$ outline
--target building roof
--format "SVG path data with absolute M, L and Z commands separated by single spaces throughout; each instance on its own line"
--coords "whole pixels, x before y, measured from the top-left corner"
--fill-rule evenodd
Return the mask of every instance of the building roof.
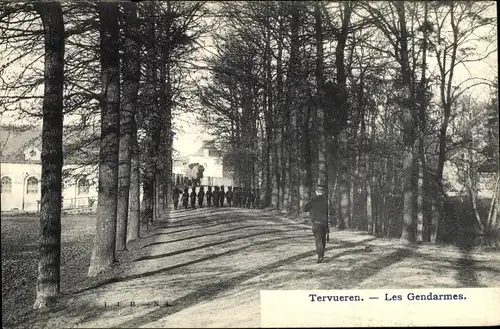
M 41 150 L 41 129 L 34 128 L 27 126 L 2 126 L 0 129 L 0 152 L 1 162 L 18 162 L 22 163 L 26 162 L 24 152 L 27 148 L 35 147 Z
M 204 155 L 204 150 L 207 149 L 209 150 L 209 156 L 212 157 L 218 157 L 222 156 L 222 152 L 216 148 L 214 140 L 204 140 L 203 143 L 202 147 L 201 147 L 194 153 L 190 156 L 196 156 L 203 157 Z
M 181 166 L 188 162 L 189 161 L 189 157 L 187 156 L 179 156 L 173 160 L 174 163 L 174 167 L 175 165 L 179 165 Z
M 40 160 L 26 160 L 24 152 L 30 148 L 36 148 L 41 152 L 41 141 L 42 127 L 38 126 L 24 126 L 4 125 L 0 127 L 0 161 L 4 163 L 40 163 Z M 64 164 L 89 164 L 94 162 L 98 159 L 99 149 L 99 140 L 95 137 L 96 135 L 88 129 L 83 130 L 68 126 L 63 129 L 63 137 Z

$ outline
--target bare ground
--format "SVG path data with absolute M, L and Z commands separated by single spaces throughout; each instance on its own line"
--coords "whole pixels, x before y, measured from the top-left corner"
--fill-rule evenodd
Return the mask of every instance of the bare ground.
M 100 327 L 260 327 L 259 291 L 263 289 L 331 289 L 494 287 L 500 286 L 500 253 L 468 250 L 447 246 L 420 245 L 410 246 L 386 239 L 376 239 L 368 235 L 353 231 L 331 232 L 325 260 L 322 264 L 317 264 L 313 238 L 309 226 L 279 216 L 275 213 L 258 210 L 213 209 L 179 210 L 149 231 L 143 238 L 132 245 L 129 252 L 120 253 L 118 264 L 97 278 L 86 280 L 76 279 L 51 312 L 31 311 L 16 321 L 14 328 Z M 367 244 L 373 247 L 371 252 L 364 251 Z M 2 255 L 3 260 L 4 236 L 2 232 Z M 85 274 L 88 261 L 80 271 Z M 34 291 L 34 283 L 27 286 Z

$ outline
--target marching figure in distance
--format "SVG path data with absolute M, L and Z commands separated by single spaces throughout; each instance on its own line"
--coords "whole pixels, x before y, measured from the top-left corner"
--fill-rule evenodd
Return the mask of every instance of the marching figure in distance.
M 257 208 L 258 209 L 260 205 L 260 190 L 258 187 L 255 191 L 254 200 L 254 208 Z
M 193 209 L 195 208 L 196 198 L 196 190 L 194 186 L 192 189 L 191 195 L 190 193 L 191 203 L 191 208 Z
M 180 190 L 177 186 L 173 189 L 172 197 L 174 204 L 174 210 L 177 210 L 181 191 Z
M 211 200 L 212 202 L 212 187 L 210 186 L 208 186 L 208 189 L 206 193 L 207 205 L 207 207 L 211 207 L 212 205 Z
M 205 194 L 203 186 L 202 187 L 201 185 L 200 190 L 198 193 L 198 204 L 200 208 L 203 207 L 203 203 Z
M 238 187 L 234 187 L 233 197 L 234 201 L 234 205 L 235 207 L 239 207 L 239 189 Z
M 219 193 L 220 203 L 220 207 L 223 207 L 224 203 L 224 200 L 226 196 L 224 189 L 224 186 L 221 186 L 221 189 Z
M 232 205 L 232 201 L 233 195 L 232 187 L 230 186 L 229 185 L 228 190 L 226 193 L 227 202 L 229 207 L 233 206 Z
M 214 207 L 219 207 L 219 188 L 220 187 L 216 186 L 215 185 L 213 194 L 212 196 L 214 204 Z
M 312 231 L 315 239 L 316 251 L 318 255 L 317 263 L 321 263 L 324 259 L 325 250 L 326 244 L 329 240 L 328 213 L 328 200 L 324 195 L 325 185 L 318 185 L 316 189 L 316 195 L 308 202 L 304 206 L 302 210 L 310 213 L 311 220 L 312 224 Z
M 242 187 L 241 189 L 240 196 L 240 207 L 243 208 L 246 206 L 246 199 L 247 189 Z
M 247 189 L 246 202 L 247 203 L 246 206 L 247 208 L 251 208 L 252 206 L 253 196 L 252 189 L 250 188 Z
M 185 188 L 183 193 L 182 196 L 182 200 L 184 208 L 185 209 L 187 209 L 189 201 L 189 193 L 188 188 Z

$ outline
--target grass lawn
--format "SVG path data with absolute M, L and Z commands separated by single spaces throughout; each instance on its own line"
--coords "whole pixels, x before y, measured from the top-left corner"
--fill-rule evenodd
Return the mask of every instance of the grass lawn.
M 38 260 L 38 239 L 40 227 L 38 214 L 21 216 L 1 216 L 1 248 L 2 270 L 2 321 L 4 326 L 30 310 L 35 300 L 35 294 Z M 93 239 L 95 232 L 95 215 L 63 215 L 62 220 L 61 291 L 67 291 L 73 284 L 85 280 L 93 246 Z

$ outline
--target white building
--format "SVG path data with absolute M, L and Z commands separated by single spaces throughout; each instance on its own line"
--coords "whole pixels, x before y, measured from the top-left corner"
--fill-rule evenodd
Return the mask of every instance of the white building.
M 222 185 L 227 186 L 232 186 L 233 182 L 232 178 L 224 169 L 222 162 L 222 154 L 215 146 L 214 141 L 204 141 L 202 146 L 199 150 L 192 154 L 184 157 L 179 157 L 174 160 L 173 172 L 176 176 L 176 183 L 181 186 L 182 182 L 182 177 L 190 177 L 190 173 L 189 164 L 198 164 L 204 167 L 203 177 L 201 180 L 201 185 L 206 186 Z
M 41 194 L 41 131 L 39 127 L 34 128 L 24 127 L 2 126 L 0 130 L 0 165 L 1 187 L 1 211 L 35 212 L 39 210 L 39 205 Z M 94 166 L 82 165 L 76 156 L 64 158 L 63 175 L 63 209 L 86 208 L 94 208 L 97 204 L 97 171 Z M 69 144 L 65 137 L 65 145 Z

